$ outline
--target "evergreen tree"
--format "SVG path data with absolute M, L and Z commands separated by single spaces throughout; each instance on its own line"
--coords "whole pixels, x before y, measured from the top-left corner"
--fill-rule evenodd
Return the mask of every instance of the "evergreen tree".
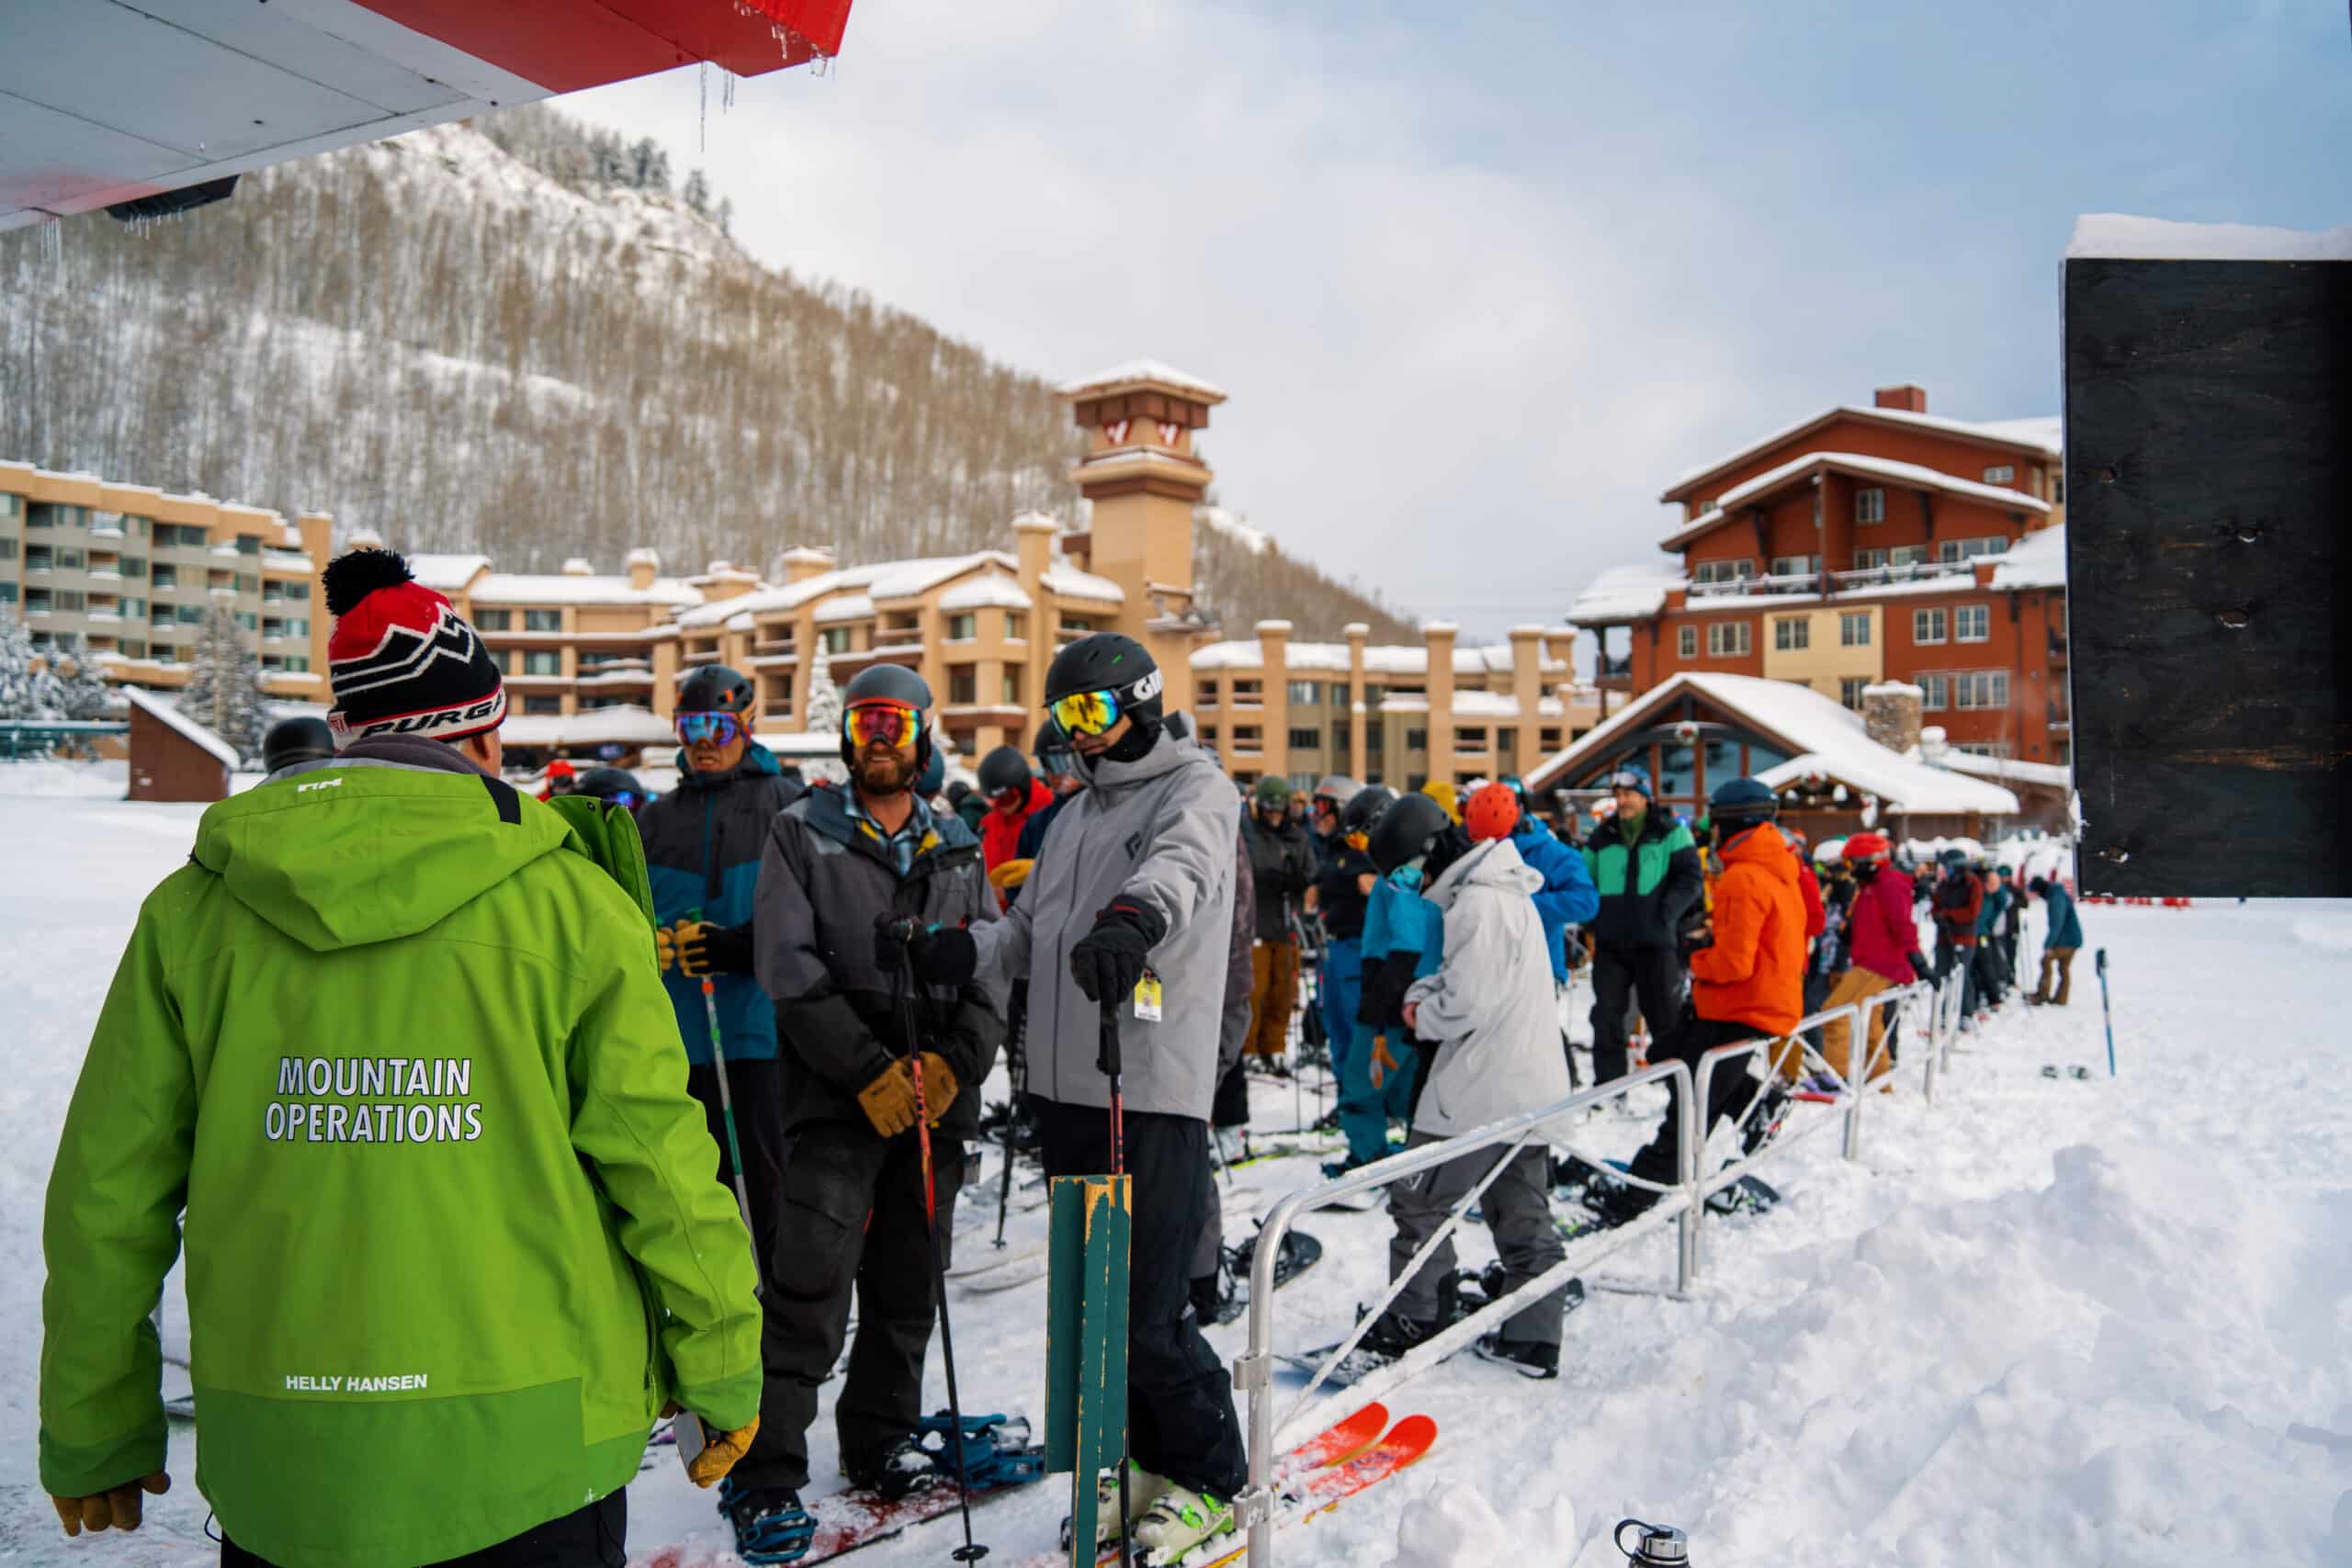
M 190 656 L 191 679 L 178 698 L 178 710 L 212 731 L 247 761 L 260 757 L 269 720 L 258 659 L 249 649 L 231 610 L 216 608 L 209 613 Z
M 103 678 L 103 667 L 79 637 L 74 637 L 70 642 L 61 641 L 50 663 L 59 678 L 59 698 L 62 717 L 80 722 L 106 717 L 112 695 Z
M 698 215 L 705 214 L 708 210 L 710 199 L 709 183 L 703 170 L 697 167 L 689 173 L 682 190 L 683 199 L 690 209 Z
M 44 684 L 45 672 L 40 656 L 35 650 L 29 634 L 22 621 L 13 616 L 0 617 L 0 719 L 29 719 L 54 716 L 43 709 L 38 696 Z
M 831 674 L 829 652 L 820 642 L 810 671 L 809 698 L 804 717 L 803 731 L 811 734 L 837 731 L 842 720 L 842 709 L 841 694 Z

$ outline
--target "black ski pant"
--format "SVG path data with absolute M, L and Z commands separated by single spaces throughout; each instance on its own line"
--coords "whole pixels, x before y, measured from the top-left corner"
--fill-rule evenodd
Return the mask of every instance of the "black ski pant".
M 1131 1111 L 1125 1113 L 1125 1170 L 1131 1179 L 1132 1223 L 1128 1363 L 1129 1454 L 1142 1467 L 1188 1488 L 1229 1500 L 1247 1483 L 1246 1452 L 1227 1371 L 1202 1335 L 1188 1290 L 1200 1233 L 1215 1203 L 1204 1122 L 1190 1117 Z M 1044 1165 L 1048 1178 L 1103 1174 L 1111 1168 L 1108 1111 L 1102 1108 L 1040 1101 Z
M 1248 1059 L 1246 1055 L 1238 1056 L 1231 1066 L 1219 1080 L 1213 1101 L 1211 1124 L 1217 1128 L 1247 1126 L 1249 1120 L 1248 1076 L 1244 1065 Z
M 835 1412 L 842 1468 L 854 1483 L 867 1482 L 890 1447 L 911 1433 L 922 1412 L 923 1366 L 935 1308 L 918 1136 L 910 1131 L 883 1141 L 864 1122 L 804 1124 L 785 1145 L 781 1207 L 763 1314 L 761 1426 L 750 1450 L 732 1472 L 740 1487 L 804 1487 L 808 1482 L 808 1430 L 818 1414 L 818 1393 L 841 1355 L 854 1291 L 859 1325 Z M 966 1168 L 960 1140 L 932 1134 L 941 1263 L 946 1262 L 954 1206 Z
M 728 1061 L 729 1093 L 734 1107 L 737 1140 L 743 1160 L 755 1257 L 761 1260 L 763 1295 L 772 1292 L 777 1215 L 781 1207 L 783 1119 L 779 1063 L 770 1059 Z M 705 1109 L 707 1130 L 718 1152 L 718 1179 L 733 1196 L 733 1168 L 715 1067 L 705 1065 L 689 1066 L 688 1089 Z
M 1993 939 L 1980 939 L 1973 954 L 1973 970 L 1978 994 L 1987 1006 L 1997 1006 L 2002 1001 L 2007 987 L 1998 949 Z
M 1598 944 L 1593 958 L 1594 1005 L 1592 1009 L 1594 1079 L 1600 1085 L 1624 1076 L 1628 1069 L 1629 1003 L 1638 998 L 1640 1013 L 1648 1022 L 1653 1041 L 1651 1059 L 1673 1033 L 1682 1008 L 1684 982 L 1681 966 L 1671 946 Z
M 1763 1086 L 1751 1071 L 1754 1063 L 1771 1061 L 1769 1048 L 1744 1061 L 1729 1061 L 1715 1069 L 1697 1126 L 1702 1145 L 1718 1121 L 1743 1115 Z M 1690 1065 L 1695 1081 L 1700 1056 L 1715 1047 L 1758 1039 L 1764 1032 L 1745 1021 L 1693 1019 L 1686 1020 L 1663 1046 L 1654 1045 L 1650 1056 L 1651 1066 L 1677 1058 Z M 1680 1149 L 1679 1112 L 1679 1085 L 1668 1079 L 1669 1100 L 1667 1114 L 1658 1134 L 1628 1162 L 1631 1174 L 1657 1182 L 1671 1184 L 1679 1179 Z M 1645 1202 L 1656 1195 L 1642 1191 Z
M 603 1498 L 487 1548 L 443 1562 L 435 1568 L 623 1568 L 627 1561 L 627 1488 L 620 1486 Z M 224 1533 L 220 1540 L 220 1568 L 274 1568 L 270 1562 L 243 1549 Z

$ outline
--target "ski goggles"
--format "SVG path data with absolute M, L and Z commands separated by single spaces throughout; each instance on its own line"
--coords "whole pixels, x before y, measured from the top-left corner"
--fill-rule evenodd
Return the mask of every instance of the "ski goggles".
M 1624 769 L 1611 775 L 1608 787 L 1611 789 L 1625 788 L 1639 792 L 1646 797 L 1650 795 L 1651 784 L 1647 776 L 1640 773 Z
M 921 726 L 917 710 L 906 705 L 888 702 L 866 702 L 849 708 L 842 716 L 843 733 L 854 750 L 861 750 L 876 742 L 902 750 L 912 746 Z
M 682 742 L 689 746 L 706 742 L 724 746 L 748 735 L 741 716 L 727 712 L 710 711 L 679 714 L 674 720 L 674 728 Z
M 609 804 L 627 809 L 633 809 L 645 802 L 647 797 L 640 793 L 626 790 L 616 790 L 601 794 L 596 797 Z
M 1048 704 L 1048 712 L 1065 733 L 1073 736 L 1100 736 L 1117 724 L 1121 712 L 1117 694 L 1110 688 L 1069 694 Z

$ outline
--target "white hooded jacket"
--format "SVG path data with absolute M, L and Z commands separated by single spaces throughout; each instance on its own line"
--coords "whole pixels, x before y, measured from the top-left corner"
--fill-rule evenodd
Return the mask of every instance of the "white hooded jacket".
M 1439 1044 L 1414 1122 L 1414 1131 L 1449 1136 L 1566 1099 L 1571 1090 L 1545 935 L 1531 897 L 1544 883 L 1508 839 L 1482 842 L 1456 862 L 1426 892 L 1443 914 L 1443 960 L 1437 973 L 1412 984 L 1405 999 L 1418 1005 L 1414 1034 Z

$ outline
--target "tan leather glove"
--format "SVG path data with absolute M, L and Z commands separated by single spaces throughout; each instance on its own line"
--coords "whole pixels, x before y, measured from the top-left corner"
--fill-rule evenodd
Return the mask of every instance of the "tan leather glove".
M 748 1425 L 722 1435 L 711 1431 L 706 1423 L 706 1445 L 687 1467 L 687 1477 L 698 1487 L 708 1488 L 721 1481 L 746 1454 L 759 1428 L 759 1419 L 755 1415 Z
M 660 972 L 666 974 L 675 968 L 678 963 L 677 931 L 668 926 L 657 926 L 654 932 L 657 964 Z
M 1376 1090 L 1384 1086 L 1385 1073 L 1397 1071 L 1398 1063 L 1388 1048 L 1385 1035 L 1374 1035 L 1370 1069 L 1371 1084 Z
M 167 1474 L 160 1471 L 88 1496 L 73 1498 L 51 1495 L 67 1537 L 77 1537 L 85 1529 L 95 1532 L 115 1528 L 128 1532 L 138 1529 L 142 1521 L 143 1494 L 161 1495 L 168 1492 L 171 1483 Z
M 924 1051 L 920 1055 L 928 1125 L 936 1127 L 953 1105 L 960 1090 L 959 1083 L 950 1065 L 937 1052 Z
M 917 1106 L 911 1077 L 903 1065 L 895 1062 L 857 1094 L 859 1104 L 878 1135 L 888 1139 L 913 1127 L 917 1120 Z
M 992 886 L 1001 891 L 1023 886 L 1034 869 L 1035 859 L 1011 859 L 1001 863 L 987 874 Z

